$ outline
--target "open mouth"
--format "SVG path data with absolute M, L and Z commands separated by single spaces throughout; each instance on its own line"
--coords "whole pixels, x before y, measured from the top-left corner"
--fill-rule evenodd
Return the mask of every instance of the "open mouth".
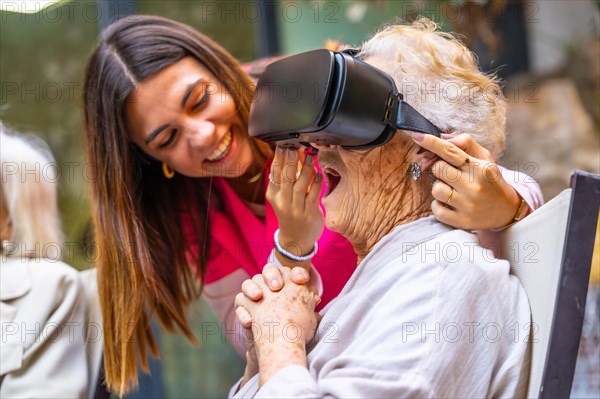
M 207 160 L 213 162 L 218 161 L 222 159 L 226 156 L 230 149 L 233 141 L 233 135 L 230 129 L 221 142 L 217 147 L 207 158 Z
M 323 171 L 325 175 L 326 185 L 326 191 L 325 196 L 329 195 L 333 192 L 340 182 L 341 178 L 340 174 L 334 169 L 328 166 L 328 167 L 324 168 Z

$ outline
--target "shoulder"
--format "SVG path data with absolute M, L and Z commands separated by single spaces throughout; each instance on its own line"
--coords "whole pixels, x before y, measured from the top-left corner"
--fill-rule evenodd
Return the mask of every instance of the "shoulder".
M 465 231 L 456 229 L 444 233 L 419 243 L 402 242 L 403 250 L 386 266 L 380 269 L 379 279 L 390 281 L 392 292 L 409 292 L 412 300 L 420 297 L 423 302 L 435 306 L 441 305 L 448 306 L 453 303 L 460 310 L 470 299 L 487 298 L 482 303 L 492 306 L 503 297 L 520 296 L 522 289 L 516 277 L 510 275 L 510 265 L 506 260 L 496 259 L 491 251 L 481 246 L 476 235 Z M 398 305 L 403 306 L 400 300 Z
M 28 264 L 33 280 L 45 285 L 57 285 L 65 287 L 65 288 L 70 287 L 77 290 L 81 289 L 82 284 L 79 273 L 76 269 L 69 265 L 60 261 L 38 260 L 33 260 Z
M 391 267 L 386 266 L 382 269 L 392 273 L 406 275 L 409 279 L 426 278 L 431 282 L 432 277 L 444 272 L 455 272 L 463 268 L 475 268 L 469 271 L 477 273 L 484 273 L 491 270 L 492 264 L 505 269 L 508 274 L 508 262 L 496 259 L 491 251 L 481 246 L 476 235 L 459 229 L 454 229 L 434 236 L 430 238 L 413 242 L 405 240 L 393 243 L 397 248 L 393 257 L 388 258 Z
M 39 300 L 49 300 L 53 298 L 57 301 L 65 301 L 68 297 L 76 298 L 83 289 L 83 286 L 78 271 L 72 267 L 60 261 L 55 261 L 43 259 L 31 259 L 9 258 L 2 261 L 1 267 L 2 279 L 2 300 L 6 300 L 15 299 L 26 295 L 31 291 L 35 292 L 35 297 Z
M 402 257 L 406 259 L 418 260 L 421 264 L 443 269 L 447 272 L 457 272 L 461 269 L 468 267 L 470 272 L 478 274 L 508 274 L 509 270 L 509 262 L 495 257 L 492 251 L 482 246 L 480 243 L 477 235 L 460 229 L 455 229 L 439 235 L 429 240 L 422 242 L 417 245 L 405 243 L 405 249 L 403 252 Z
M 452 283 L 458 281 L 465 283 L 481 282 L 487 280 L 492 281 L 497 284 L 510 280 L 510 265 L 508 261 L 496 258 L 492 250 L 486 248 L 481 245 L 476 234 L 471 233 L 461 230 L 454 230 L 438 237 L 441 264 L 448 283 Z
M 425 268 L 434 268 L 439 275 L 437 280 L 440 297 L 463 298 L 470 296 L 484 295 L 491 300 L 494 295 L 505 295 L 519 289 L 518 279 L 510 274 L 510 265 L 508 261 L 496 258 L 491 250 L 480 245 L 477 235 L 463 230 L 456 229 L 440 235 L 411 250 Z
M 430 274 L 433 294 L 437 300 L 436 311 L 441 321 L 458 320 L 464 321 L 481 320 L 492 323 L 498 323 L 505 327 L 515 322 L 526 323 L 529 319 L 529 307 L 527 297 L 523 288 L 516 276 L 510 274 L 510 265 L 508 261 L 494 257 L 493 252 L 480 245 L 476 235 L 460 230 L 454 230 L 441 235 L 430 241 L 421 250 L 425 268 L 431 268 L 435 271 Z

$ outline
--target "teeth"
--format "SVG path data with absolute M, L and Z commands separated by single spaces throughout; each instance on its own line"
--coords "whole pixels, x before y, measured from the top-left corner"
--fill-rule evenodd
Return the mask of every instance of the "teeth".
M 212 161 L 216 161 L 222 159 L 227 153 L 232 142 L 232 134 L 230 130 L 226 135 L 225 137 L 216 149 L 207 158 L 207 160 Z

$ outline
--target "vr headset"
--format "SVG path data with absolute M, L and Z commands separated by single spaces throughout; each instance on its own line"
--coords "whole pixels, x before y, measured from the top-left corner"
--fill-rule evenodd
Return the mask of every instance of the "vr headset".
M 287 57 L 270 64 L 258 81 L 249 117 L 249 135 L 267 142 L 276 142 L 280 145 L 296 147 L 300 144 L 340 145 L 345 148 L 368 148 L 383 145 L 392 138 L 397 129 L 420 132 L 440 137 L 440 130 L 404 101 L 393 80 L 388 74 L 355 58 L 359 50 L 346 50 L 341 52 L 320 49 Z

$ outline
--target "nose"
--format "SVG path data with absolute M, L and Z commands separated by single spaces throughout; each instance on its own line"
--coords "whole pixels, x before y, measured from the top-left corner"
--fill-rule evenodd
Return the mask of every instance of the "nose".
M 193 149 L 202 150 L 214 146 L 217 139 L 216 134 L 216 128 L 214 123 L 206 120 L 200 121 L 191 121 L 185 128 L 185 136 L 189 144 Z

